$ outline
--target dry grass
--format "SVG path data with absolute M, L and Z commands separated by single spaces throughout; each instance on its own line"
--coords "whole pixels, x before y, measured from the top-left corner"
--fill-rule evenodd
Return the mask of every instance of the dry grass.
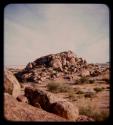
M 109 114 L 108 110 L 101 110 L 97 107 L 96 103 L 94 104 L 93 102 L 92 104 L 90 100 L 83 100 L 78 103 L 79 111 L 80 115 L 85 115 L 91 117 L 96 121 L 102 121 L 106 120 L 109 116 Z
M 70 91 L 69 93 L 68 91 L 68 95 L 69 99 L 74 100 L 77 98 L 76 93 L 75 95 L 74 91 Z
M 92 98 L 96 96 L 96 94 L 94 93 L 86 93 L 84 96 L 87 98 Z
M 105 88 L 101 87 L 96 87 L 93 89 L 97 92 L 100 92 Z
M 48 83 L 47 86 L 47 87 L 49 91 L 58 93 L 59 92 L 69 92 L 73 90 L 71 86 L 67 84 L 53 81 L 53 82 Z
M 75 81 L 75 84 L 79 84 L 90 83 L 94 83 L 94 80 L 90 80 L 88 77 L 82 76 L 81 78 Z

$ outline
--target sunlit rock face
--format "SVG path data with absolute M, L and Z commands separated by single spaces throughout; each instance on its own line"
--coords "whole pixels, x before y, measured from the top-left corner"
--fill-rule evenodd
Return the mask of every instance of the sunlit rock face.
M 63 77 L 73 75 L 76 76 L 89 76 L 91 75 L 92 77 L 97 76 L 99 75 L 101 71 L 100 70 L 98 66 L 99 65 L 89 65 L 86 60 L 85 60 L 81 58 L 77 57 L 77 55 L 73 52 L 69 50 L 70 51 L 65 51 L 60 53 L 47 55 L 39 58 L 32 62 L 28 63 L 24 69 L 22 71 L 15 73 L 15 75 L 20 82 L 32 82 L 41 83 L 47 80 L 55 80 L 57 78 L 65 78 Z

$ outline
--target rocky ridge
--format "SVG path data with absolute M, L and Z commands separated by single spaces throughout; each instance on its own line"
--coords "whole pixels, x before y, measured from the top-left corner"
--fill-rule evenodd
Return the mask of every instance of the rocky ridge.
M 95 64 L 88 64 L 87 61 L 81 58 L 77 57 L 71 50 L 55 54 L 51 54 L 46 56 L 41 57 L 32 62 L 28 63 L 24 69 L 16 73 L 15 74 L 15 75 L 20 82 L 30 82 L 41 83 L 47 80 L 54 80 L 58 78 L 69 79 L 73 79 L 74 76 L 89 76 L 94 77 L 99 75 L 104 71 L 107 69 L 103 69 L 99 68 L 99 66 Z

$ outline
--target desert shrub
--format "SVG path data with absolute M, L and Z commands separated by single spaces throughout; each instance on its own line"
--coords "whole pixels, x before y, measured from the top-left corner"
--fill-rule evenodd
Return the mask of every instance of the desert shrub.
M 78 94 L 83 95 L 85 97 L 91 98 L 96 96 L 95 90 L 94 92 L 89 91 L 88 93 L 88 91 L 86 92 L 83 90 L 79 90 L 75 93 Z
M 82 76 L 81 78 L 75 81 L 75 84 L 79 84 L 88 83 L 94 83 L 94 80 L 89 79 L 88 77 Z
M 105 88 L 101 87 L 96 87 L 93 89 L 97 92 L 99 92 L 103 90 Z
M 104 78 L 102 80 L 108 83 L 110 83 L 110 79 Z
M 56 83 L 48 83 L 47 86 L 48 90 L 52 92 L 58 91 L 59 87 L 60 86 Z
M 102 111 L 98 112 L 100 111 L 94 111 L 94 114 L 93 112 L 92 116 L 96 121 L 103 121 L 107 119 L 108 117 L 109 119 L 109 112 L 104 110 Z
M 92 80 L 89 80 L 89 83 L 94 83 L 96 81 Z
M 47 84 L 47 87 L 49 91 L 54 92 L 68 92 L 72 90 L 72 89 L 68 84 L 56 82 L 51 82 Z
M 79 90 L 79 91 L 76 92 L 76 94 L 84 94 L 84 92 Z
M 81 77 L 80 82 L 83 83 L 88 82 L 88 78 L 86 77 Z
M 80 84 L 89 82 L 88 78 L 83 76 L 84 77 L 82 77 L 74 82 L 77 84 Z
M 86 93 L 84 96 L 88 98 L 92 98 L 96 96 L 94 93 Z
M 72 100 L 76 98 L 76 96 L 74 92 L 75 91 L 72 91 L 68 92 L 68 95 L 69 99 L 73 99 Z
M 80 102 L 78 106 L 79 108 L 79 114 L 81 115 L 85 115 L 92 118 L 96 121 L 102 121 L 106 120 L 109 116 L 109 111 L 107 110 L 99 110 L 99 109 L 96 105 L 89 102 L 87 101 L 83 101 L 85 102 Z

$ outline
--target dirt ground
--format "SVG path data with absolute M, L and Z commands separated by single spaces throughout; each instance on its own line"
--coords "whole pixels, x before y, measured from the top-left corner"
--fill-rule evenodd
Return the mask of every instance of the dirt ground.
M 47 84 L 43 84 L 27 83 L 22 83 L 22 86 L 29 86 L 29 85 L 34 87 L 37 88 L 47 91 L 49 93 L 50 93 L 56 97 L 61 98 L 59 99 L 64 99 L 70 102 L 74 105 L 78 106 L 78 108 L 83 107 L 88 107 L 90 105 L 93 111 L 94 110 L 98 110 L 98 112 L 104 111 L 108 113 L 109 113 L 110 101 L 110 84 L 105 82 L 100 83 L 98 82 L 94 82 L 96 83 L 88 84 L 76 85 L 70 84 L 70 85 L 73 89 L 74 91 L 75 89 L 74 93 L 64 92 L 57 92 L 59 93 L 50 92 L 47 87 Z M 84 96 L 84 94 L 77 94 L 76 91 L 78 89 L 93 89 L 94 91 L 94 88 L 102 88 L 102 90 L 98 92 L 97 91 L 94 97 L 89 97 L 89 98 Z

